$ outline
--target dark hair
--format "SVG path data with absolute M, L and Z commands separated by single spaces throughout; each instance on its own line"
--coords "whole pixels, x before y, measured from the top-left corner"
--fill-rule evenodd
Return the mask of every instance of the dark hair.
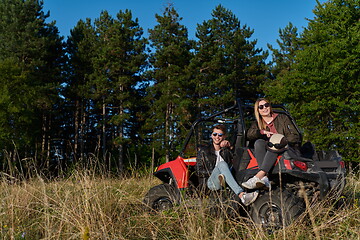
M 227 130 L 225 125 L 224 125 L 218 124 L 220 125 L 216 125 L 212 128 L 214 129 L 218 129 L 221 130 L 226 136 Z

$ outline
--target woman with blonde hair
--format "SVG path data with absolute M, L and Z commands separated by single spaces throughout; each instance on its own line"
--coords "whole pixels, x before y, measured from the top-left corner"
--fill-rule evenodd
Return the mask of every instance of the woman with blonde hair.
M 254 152 L 260 169 L 258 173 L 247 181 L 241 184 L 242 186 L 248 189 L 253 189 L 265 186 L 270 187 L 270 183 L 267 174 L 273 166 L 279 154 L 285 151 L 288 146 L 295 147 L 300 141 L 300 136 L 296 129 L 290 120 L 286 115 L 274 113 L 269 100 L 265 98 L 260 98 L 255 103 L 254 108 L 254 112 L 256 119 L 252 124 L 250 128 L 247 132 L 247 138 L 250 140 L 256 140 L 254 146 Z

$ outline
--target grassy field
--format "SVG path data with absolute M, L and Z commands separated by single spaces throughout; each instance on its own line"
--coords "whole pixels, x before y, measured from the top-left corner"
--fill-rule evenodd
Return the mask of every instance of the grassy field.
M 160 213 L 152 213 L 147 210 L 142 203 L 143 197 L 150 188 L 161 182 L 153 177 L 136 176 L 120 179 L 105 177 L 95 177 L 91 173 L 77 172 L 68 178 L 50 181 L 46 181 L 41 178 L 16 183 L 2 182 L 0 192 L 1 199 L 0 214 L 0 239 L 205 239 L 359 239 L 360 233 L 360 208 L 359 204 L 360 190 L 359 174 L 348 174 L 346 190 L 346 204 L 341 208 L 336 210 L 327 202 L 314 203 L 294 224 L 270 234 L 265 232 L 246 217 L 241 217 L 235 220 L 225 217 L 210 216 L 203 208 L 192 209 L 184 205 L 178 206 L 172 210 Z

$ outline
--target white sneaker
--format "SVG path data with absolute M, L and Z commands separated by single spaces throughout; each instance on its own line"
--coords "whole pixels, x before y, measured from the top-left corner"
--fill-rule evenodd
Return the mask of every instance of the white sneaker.
M 270 181 L 266 175 L 265 177 L 264 177 L 261 179 L 264 183 L 265 187 L 269 190 L 271 190 L 271 185 Z
M 259 191 L 255 191 L 255 192 L 248 193 L 244 193 L 241 198 L 240 197 L 242 203 L 246 206 L 247 206 L 253 203 L 257 198 L 259 193 L 257 192 Z
M 242 183 L 242 186 L 248 189 L 251 189 L 260 188 L 264 186 L 265 186 L 265 182 L 261 179 L 259 179 L 259 178 L 255 176 L 249 179 L 248 180 L 248 181 Z

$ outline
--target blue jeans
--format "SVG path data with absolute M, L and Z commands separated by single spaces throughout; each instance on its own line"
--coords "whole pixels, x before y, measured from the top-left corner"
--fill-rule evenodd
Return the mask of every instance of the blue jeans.
M 216 165 L 207 181 L 207 185 L 210 190 L 217 190 L 221 189 L 221 185 L 218 177 L 220 174 L 224 175 L 225 180 L 227 184 L 232 190 L 235 194 L 239 195 L 240 193 L 244 191 L 237 183 L 232 175 L 228 165 L 225 161 L 221 161 Z

